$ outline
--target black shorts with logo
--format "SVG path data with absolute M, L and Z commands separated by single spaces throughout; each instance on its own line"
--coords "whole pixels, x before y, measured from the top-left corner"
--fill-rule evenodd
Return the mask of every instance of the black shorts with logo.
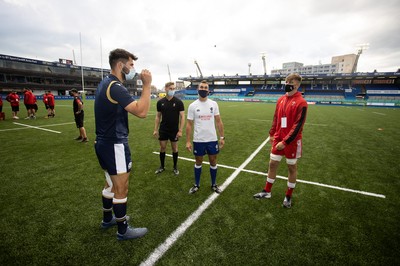
M 170 140 L 172 142 L 177 142 L 178 140 L 178 138 L 176 138 L 178 131 L 169 131 L 159 130 L 159 138 L 157 138 L 161 141 Z

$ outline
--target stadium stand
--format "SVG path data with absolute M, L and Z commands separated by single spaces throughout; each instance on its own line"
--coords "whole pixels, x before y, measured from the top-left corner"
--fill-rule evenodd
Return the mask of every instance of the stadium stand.
M 372 106 L 377 106 L 400 107 L 400 71 L 396 72 L 385 72 L 357 73 L 349 74 L 345 73 L 315 74 L 307 74 L 303 75 L 302 87 L 299 89 L 310 104 L 334 104 Z M 193 99 L 196 95 L 196 90 L 197 86 L 201 80 L 206 80 L 214 90 L 210 97 L 219 100 L 241 101 L 274 102 L 284 93 L 284 81 L 286 76 L 280 75 L 243 75 L 227 76 L 196 77 L 182 77 L 178 79 L 191 83 L 183 94 L 185 99 Z M 214 88 L 218 88 L 217 92 Z M 231 90 L 239 90 L 234 92 Z
M 396 72 L 346 73 L 314 74 L 303 74 L 303 81 L 300 90 L 309 103 L 316 104 L 333 104 L 400 107 L 400 69 Z M 51 62 L 0 54 L 0 94 L 5 95 L 14 90 L 21 94 L 24 87 L 34 90 L 36 95 L 41 95 L 46 90 L 50 90 L 59 97 L 66 96 L 68 91 L 72 89 L 82 90 L 82 68 L 73 64 L 71 60 L 59 60 L 59 62 Z M 197 86 L 201 80 L 205 80 L 209 83 L 211 92 L 210 97 L 218 100 L 241 101 L 274 102 L 284 93 L 284 81 L 286 76 L 281 74 L 261 75 L 237 75 L 231 76 L 224 76 L 179 77 L 181 83 L 185 82 L 191 84 L 175 95 L 183 99 L 197 99 Z M 86 95 L 92 95 L 103 76 L 108 74 L 110 70 L 90 67 L 83 67 L 83 82 Z M 133 96 L 140 96 L 140 83 L 133 79 L 126 85 Z
M 76 89 L 80 91 L 84 90 L 86 95 L 93 95 L 97 87 L 103 76 L 107 75 L 111 71 L 108 69 L 103 69 L 91 67 L 82 67 L 73 64 L 72 60 L 61 59 L 55 62 L 51 62 L 0 54 L 0 94 L 5 95 L 14 90 L 19 94 L 22 94 L 23 89 L 26 88 L 33 90 L 35 95 L 41 95 L 48 90 L 52 91 L 57 99 L 63 96 L 68 97 L 68 91 L 72 89 Z M 128 82 L 127 86 L 133 95 L 140 95 L 139 85 L 138 87 L 136 80 Z M 83 73 L 83 88 L 82 85 L 82 71 Z

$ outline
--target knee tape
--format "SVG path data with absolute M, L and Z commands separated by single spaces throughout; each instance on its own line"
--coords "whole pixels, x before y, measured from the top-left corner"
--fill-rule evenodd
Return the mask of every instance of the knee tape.
M 102 192 L 102 194 L 105 198 L 112 199 L 113 199 L 114 195 L 115 194 L 111 192 L 111 187 L 107 187 L 109 188 L 104 188 Z
M 104 195 L 102 196 L 108 199 L 113 199 L 114 197 L 114 193 L 111 192 L 111 187 L 107 187 L 109 188 L 104 188 L 101 194 Z
M 104 172 L 105 174 L 106 181 L 110 188 L 110 192 L 113 186 L 113 184 L 110 176 L 107 171 Z

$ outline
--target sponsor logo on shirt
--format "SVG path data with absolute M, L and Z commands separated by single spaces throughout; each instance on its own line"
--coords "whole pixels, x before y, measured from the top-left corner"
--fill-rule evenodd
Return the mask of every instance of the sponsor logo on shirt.
M 199 115 L 199 119 L 204 120 L 210 120 L 212 117 L 212 115 Z

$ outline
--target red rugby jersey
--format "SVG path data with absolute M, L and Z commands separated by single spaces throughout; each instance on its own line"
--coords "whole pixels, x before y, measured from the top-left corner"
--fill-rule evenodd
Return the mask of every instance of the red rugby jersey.
M 307 108 L 308 106 L 306 100 L 302 96 L 300 92 L 296 92 L 293 96 L 289 96 L 286 94 L 280 97 L 277 102 L 274 116 L 271 129 L 268 134 L 278 140 L 283 141 L 285 145 L 287 145 L 302 138 L 302 132 L 303 128 L 306 118 Z M 282 118 L 286 117 L 286 127 L 282 127 Z

